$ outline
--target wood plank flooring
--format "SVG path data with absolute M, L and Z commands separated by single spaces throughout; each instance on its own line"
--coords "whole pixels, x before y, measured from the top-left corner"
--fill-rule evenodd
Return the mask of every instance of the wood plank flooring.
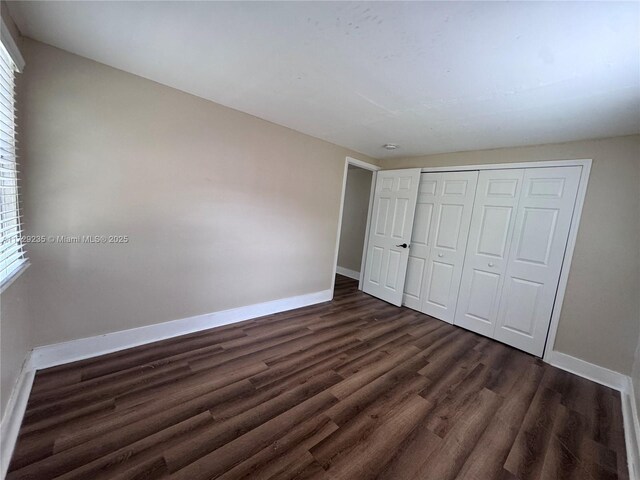
M 527 354 L 405 308 L 398 308 L 359 292 L 355 281 L 338 276 L 334 301 L 206 331 L 41 371 L 37 375 L 10 468 L 9 479 L 346 479 L 441 480 L 628 479 L 619 393 L 552 367 Z

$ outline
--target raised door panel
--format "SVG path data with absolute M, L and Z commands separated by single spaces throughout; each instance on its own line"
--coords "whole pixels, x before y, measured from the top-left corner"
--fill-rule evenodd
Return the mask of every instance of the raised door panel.
M 507 282 L 504 289 L 505 295 L 503 299 L 502 311 L 504 315 L 505 322 L 501 325 L 502 329 L 523 335 L 529 338 L 533 337 L 535 324 L 536 312 L 540 305 L 541 295 L 543 294 L 544 284 L 515 277 L 508 277 Z
M 483 205 L 479 210 L 480 219 L 478 236 L 476 250 L 476 254 L 501 260 L 505 258 L 507 251 L 507 242 L 513 215 L 514 206 L 498 205 Z
M 387 225 L 389 209 L 389 206 L 392 200 L 389 196 L 381 196 L 378 200 L 375 209 L 375 225 L 373 231 L 375 235 L 380 236 L 385 236 L 387 232 Z
M 422 258 L 410 255 L 408 259 L 407 272 L 405 282 L 403 302 L 404 305 L 417 309 L 419 306 L 419 301 L 422 284 L 422 280 L 425 268 L 426 261 Z
M 409 205 L 409 198 L 394 198 L 394 212 L 391 221 L 393 226 L 391 235 L 394 240 L 401 240 L 405 237 L 407 230 L 407 223 L 413 221 L 413 217 L 409 219 L 407 217 L 407 213 Z
M 434 245 L 436 248 L 445 249 L 452 251 L 456 251 L 459 246 L 460 232 L 463 226 L 463 216 L 465 207 L 464 203 L 460 204 L 440 204 L 439 209 L 437 226 Z
M 556 208 L 538 208 L 524 207 L 522 211 L 523 218 L 522 223 L 518 232 L 518 239 L 515 251 L 514 261 L 543 265 L 548 265 L 549 259 L 554 238 L 560 209 Z
M 480 172 L 464 265 L 454 323 L 468 329 L 487 336 L 493 336 L 497 319 L 507 262 L 515 221 L 515 216 L 524 175 L 524 169 L 506 169 Z
M 582 167 L 528 168 L 525 173 L 523 189 L 517 211 L 514 234 L 506 272 L 506 276 L 495 334 L 496 339 L 538 356 L 543 354 L 573 213 Z
M 450 303 L 450 295 L 455 265 L 437 261 L 432 261 L 431 263 L 429 283 L 430 287 L 426 293 L 425 304 L 432 305 L 445 309 L 449 307 Z
M 371 252 L 371 259 L 369 267 L 367 271 L 368 276 L 367 277 L 368 281 L 379 286 L 382 272 L 382 265 L 384 253 L 384 249 L 378 246 L 374 246 Z
M 374 221 L 369 234 L 363 286 L 363 291 L 396 305 L 401 305 L 408 260 L 408 248 L 401 246 L 410 243 L 413 226 L 413 221 L 420 178 L 420 168 L 377 172 L 377 176 L 372 217 Z
M 470 294 L 467 302 L 466 315 L 484 323 L 491 324 L 493 315 L 496 308 L 499 296 L 500 278 L 499 274 L 482 270 L 473 270 L 471 276 L 471 287 L 469 290 Z

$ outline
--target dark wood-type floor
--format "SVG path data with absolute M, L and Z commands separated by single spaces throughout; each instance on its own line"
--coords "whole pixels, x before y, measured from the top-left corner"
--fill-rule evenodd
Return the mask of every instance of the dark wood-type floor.
M 527 479 L 628 479 L 619 393 L 549 366 L 532 356 L 413 311 L 391 306 L 356 290 L 356 282 L 339 276 L 334 301 L 206 331 L 38 372 L 8 478 L 108 479 L 367 479 L 502 480 Z

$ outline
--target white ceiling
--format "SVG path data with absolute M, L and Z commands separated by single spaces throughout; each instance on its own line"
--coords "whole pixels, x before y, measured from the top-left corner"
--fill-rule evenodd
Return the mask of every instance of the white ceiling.
M 630 134 L 640 132 L 640 69 L 639 2 L 623 2 L 160 2 L 45 2 L 10 3 L 10 11 L 24 35 L 112 66 L 378 158 L 545 143 Z M 389 153 L 380 146 L 385 143 L 400 143 L 400 149 Z

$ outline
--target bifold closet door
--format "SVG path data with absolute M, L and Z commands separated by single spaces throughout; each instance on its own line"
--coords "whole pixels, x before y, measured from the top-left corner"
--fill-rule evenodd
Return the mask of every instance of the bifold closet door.
M 460 172 L 423 173 L 421 176 L 412 235 L 403 300 L 404 305 L 453 324 L 456 306 L 475 194 L 478 175 L 477 171 Z
M 524 169 L 482 170 L 478 178 L 478 184 L 460 289 L 454 323 L 486 336 L 493 337 L 505 274 L 507 270 L 507 261 L 524 173 Z
M 539 356 L 543 353 L 556 294 L 574 209 L 582 168 L 578 167 L 536 168 L 526 170 L 518 207 L 513 236 L 494 338 L 517 348 Z
M 454 323 L 538 356 L 543 354 L 573 214 L 582 167 L 543 167 L 529 169 L 484 171 L 480 173 L 457 309 Z
M 398 306 L 401 305 L 407 267 L 408 256 L 421 169 L 409 169 L 381 171 L 377 173 L 373 207 L 368 239 L 363 286 L 363 291 Z

